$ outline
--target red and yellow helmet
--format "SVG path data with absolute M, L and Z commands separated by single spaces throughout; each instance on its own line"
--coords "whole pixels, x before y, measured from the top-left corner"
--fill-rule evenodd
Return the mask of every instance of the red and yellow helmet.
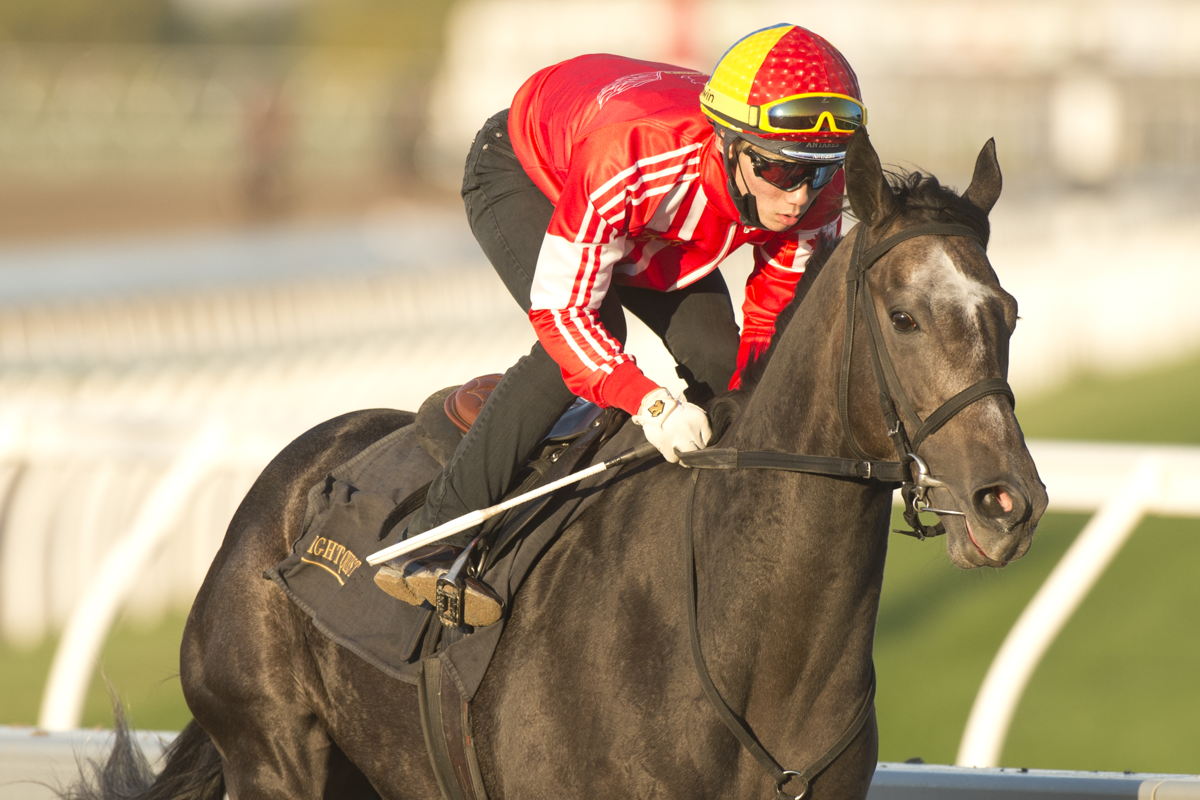
M 749 34 L 732 45 L 719 60 L 701 94 L 701 108 L 724 137 L 731 134 L 784 157 L 806 161 L 834 162 L 843 160 L 850 135 L 867 121 L 856 75 L 843 55 L 822 37 L 794 24 L 778 24 Z

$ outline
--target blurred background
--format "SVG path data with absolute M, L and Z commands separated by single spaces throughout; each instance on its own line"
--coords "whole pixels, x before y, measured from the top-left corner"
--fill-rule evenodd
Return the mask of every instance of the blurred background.
M 346 411 L 375 405 L 413 409 L 433 390 L 505 368 L 529 347 L 532 335 L 472 241 L 456 196 L 462 161 L 474 132 L 536 68 L 579 53 L 607 51 L 708 70 L 733 39 L 776 21 L 802 23 L 834 42 L 855 66 L 864 90 L 874 144 L 886 163 L 929 171 L 963 189 L 982 143 L 995 137 L 1006 186 L 993 218 L 992 263 L 1022 307 L 1010 374 L 1025 431 L 1033 438 L 1200 444 L 1200 255 L 1200 4 L 1189 0 L 839 0 L 439 0 L 6 0 L 0 7 L 0 657 L 0 725 L 33 725 L 57 637 L 105 555 L 134 525 L 166 473 L 187 465 L 190 479 L 161 524 L 170 528 L 150 565 L 138 574 L 99 665 L 139 727 L 178 730 L 188 719 L 174 675 L 182 619 L 238 501 L 269 457 L 309 426 Z M 1144 524 L 1048 655 L 1018 713 L 1003 763 L 1031 767 L 1200 773 L 1200 719 L 1193 679 L 1200 667 L 1197 521 L 1155 518 Z M 957 573 L 935 543 L 894 542 L 879 631 L 881 759 L 951 762 L 972 698 L 1005 632 L 1087 518 L 1052 512 L 1030 557 L 999 574 Z M 630 349 L 664 383 L 673 374 L 657 344 L 635 329 Z M 83 718 L 87 725 L 109 725 L 108 701 L 98 672 Z M 743 255 L 724 268 L 731 287 L 743 281 L 750 268 Z

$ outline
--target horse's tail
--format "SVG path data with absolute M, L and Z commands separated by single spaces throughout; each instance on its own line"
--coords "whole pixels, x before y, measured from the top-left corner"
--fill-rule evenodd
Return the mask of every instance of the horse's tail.
M 59 794 L 61 800 L 204 800 L 221 800 L 224 795 L 224 783 L 220 756 L 213 742 L 196 721 L 192 720 L 165 749 L 163 770 L 155 775 L 144 752 L 131 736 L 122 714 L 117 714 L 114 747 L 105 761 L 86 764 L 79 784 Z

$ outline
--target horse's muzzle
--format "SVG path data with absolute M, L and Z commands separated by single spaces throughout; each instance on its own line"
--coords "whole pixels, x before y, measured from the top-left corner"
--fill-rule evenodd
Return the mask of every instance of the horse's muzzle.
M 1046 491 L 1039 481 L 1034 487 L 1027 487 L 1019 480 L 1010 477 L 986 482 L 971 492 L 966 516 L 945 520 L 952 540 L 949 546 L 950 556 L 961 566 L 970 567 L 985 566 L 1000 567 L 1023 556 L 1029 548 L 1034 532 L 1047 503 Z

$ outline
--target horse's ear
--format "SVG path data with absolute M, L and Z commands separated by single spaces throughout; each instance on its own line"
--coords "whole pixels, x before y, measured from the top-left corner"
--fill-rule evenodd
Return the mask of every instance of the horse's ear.
M 894 211 L 896 203 L 895 197 L 883 173 L 882 165 L 865 129 L 860 127 L 852 136 L 848 148 L 845 168 L 847 193 L 852 210 L 859 220 L 868 226 L 873 225 L 888 216 Z
M 1002 177 L 996 154 L 995 139 L 991 138 L 985 143 L 978 156 L 971 183 L 962 196 L 986 214 L 993 208 L 1000 195 L 1002 187 Z

